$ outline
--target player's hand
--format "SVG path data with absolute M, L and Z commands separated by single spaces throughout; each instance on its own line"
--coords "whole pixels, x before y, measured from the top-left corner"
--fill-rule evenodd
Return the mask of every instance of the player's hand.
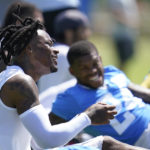
M 117 111 L 113 109 L 115 109 L 115 106 L 106 104 L 104 103 L 99 103 L 101 102 L 94 104 L 87 109 L 86 108 L 85 112 L 89 117 L 91 120 L 92 125 L 99 125 L 108 124 L 110 121 L 110 119 L 113 119 L 115 114 L 117 114 Z

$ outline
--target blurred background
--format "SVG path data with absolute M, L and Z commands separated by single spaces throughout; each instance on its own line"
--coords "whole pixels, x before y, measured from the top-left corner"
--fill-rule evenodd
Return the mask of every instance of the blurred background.
M 102 57 L 104 66 L 109 65 L 113 65 L 123 70 L 131 81 L 135 83 L 140 84 L 143 80 L 145 76 L 150 70 L 150 12 L 150 0 L 111 0 L 80 0 L 80 8 L 89 18 L 91 24 L 92 34 L 89 40 L 93 42 L 96 46 L 98 48 L 99 52 Z M 121 35 L 124 31 L 129 34 L 126 34 L 126 38 L 130 36 L 130 41 L 129 45 L 131 44 L 134 48 L 134 50 L 129 51 L 127 57 L 121 66 L 121 62 L 120 57 L 118 53 L 115 41 L 118 36 L 120 40 Z M 13 0 L 0 0 L 0 25 L 1 25 L 5 14 L 8 7 Z M 121 12 L 118 11 L 123 11 L 123 16 L 121 16 Z M 129 44 L 126 43 L 125 46 Z M 116 4 L 114 3 L 119 2 Z
M 135 46 L 135 52 L 133 56 L 127 61 L 123 70 L 132 82 L 134 82 L 140 84 L 143 80 L 145 76 L 150 70 L 150 0 L 137 0 L 138 11 L 139 19 L 139 23 L 137 29 L 137 34 Z M 111 34 L 114 23 L 109 10 L 108 9 L 108 5 L 107 0 L 95 0 L 95 4 L 93 1 L 93 7 L 91 13 L 92 24 L 93 32 L 93 36 L 89 39 L 94 42 L 99 50 L 99 52 L 102 56 L 103 61 L 103 65 L 114 65 L 119 68 L 119 58 L 118 54 L 115 49 L 116 48 L 112 39 Z M 134 19 L 129 21 L 134 22 Z

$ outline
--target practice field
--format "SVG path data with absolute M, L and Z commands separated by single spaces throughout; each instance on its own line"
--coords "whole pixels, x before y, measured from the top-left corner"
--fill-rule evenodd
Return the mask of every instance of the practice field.
M 133 58 L 130 59 L 127 63 L 124 71 L 130 80 L 135 83 L 140 84 L 143 80 L 145 76 L 150 70 L 150 37 L 142 37 L 142 36 L 137 40 L 136 47 L 136 52 Z M 112 41 L 109 37 L 105 36 L 93 35 L 90 39 L 96 46 L 98 48 L 99 52 L 102 57 L 104 67 L 106 65 L 113 65 L 117 67 L 118 67 L 118 59 L 116 51 Z

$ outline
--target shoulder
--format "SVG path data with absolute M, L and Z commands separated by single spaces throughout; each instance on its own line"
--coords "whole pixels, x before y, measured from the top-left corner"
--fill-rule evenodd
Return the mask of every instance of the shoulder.
M 69 87 L 65 90 L 62 92 L 58 93 L 57 98 L 60 99 L 60 97 L 63 98 L 69 99 L 70 97 L 74 97 L 74 93 L 75 93 L 76 86 L 72 86 L 74 87 Z
M 1 90 L 2 97 L 6 100 L 4 101 L 11 101 L 11 102 L 17 109 L 18 113 L 22 113 L 33 106 L 35 104 L 37 104 L 38 96 L 38 90 L 36 84 L 32 78 L 28 75 L 24 74 L 17 74 L 8 80 L 4 85 Z
M 109 66 L 104 67 L 104 74 L 106 75 L 110 75 L 114 76 L 117 75 L 121 75 L 126 76 L 124 72 L 123 71 L 119 69 L 114 66 L 109 65 Z
M 31 76 L 24 74 L 17 74 L 11 78 L 7 81 L 5 85 L 8 87 L 6 88 L 12 88 L 17 91 L 20 90 L 18 91 L 22 90 L 22 93 L 24 89 L 29 90 L 33 88 L 33 86 L 34 88 L 36 84 L 35 83 Z
M 121 72 L 123 72 L 114 66 L 110 65 L 105 67 L 104 66 L 104 71 L 105 73 L 109 73 L 110 71 L 110 73 L 115 72 L 119 72 L 117 73 Z
M 65 119 L 65 120 L 69 120 L 77 114 L 77 110 L 78 112 L 80 108 L 79 107 L 77 100 L 77 95 L 79 96 L 77 92 L 76 94 L 74 90 L 75 88 L 76 87 L 71 87 L 69 88 L 63 92 L 58 94 L 52 105 L 52 112 L 56 115 Z
M 69 87 L 65 90 L 62 92 L 58 93 L 58 94 L 53 104 L 53 106 L 60 106 L 58 105 L 62 106 L 75 105 L 76 101 L 76 97 L 78 94 L 78 92 L 76 92 L 77 90 L 76 91 L 77 85 L 75 85 L 70 87 Z
M 122 71 L 119 69 L 113 66 L 108 66 L 104 68 L 104 76 L 105 80 L 111 81 L 112 82 L 116 84 L 120 87 L 122 87 L 123 85 L 123 87 L 128 85 L 130 82 L 130 81 L 123 71 Z
M 87 99 L 87 90 L 83 90 L 85 89 L 83 88 L 77 84 L 75 85 L 71 87 L 70 87 L 64 91 L 58 94 L 56 98 L 53 103 L 53 108 L 56 108 L 60 110 L 61 109 L 65 109 L 66 106 L 71 112 L 73 109 L 74 108 L 80 108 L 80 104 L 85 100 L 85 96 Z

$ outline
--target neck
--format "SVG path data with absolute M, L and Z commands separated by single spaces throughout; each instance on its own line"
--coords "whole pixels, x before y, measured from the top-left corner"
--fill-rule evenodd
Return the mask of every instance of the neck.
M 37 67 L 34 67 L 33 65 L 26 63 L 25 64 L 19 63 L 15 63 L 12 65 L 16 65 L 22 68 L 25 73 L 33 78 L 33 79 L 36 83 L 42 75 L 43 74 L 40 74 L 38 70 L 39 70 L 39 67 L 37 71 Z
M 1 73 L 4 69 L 5 71 L 6 66 L 1 58 L 0 63 L 0 71 Z

